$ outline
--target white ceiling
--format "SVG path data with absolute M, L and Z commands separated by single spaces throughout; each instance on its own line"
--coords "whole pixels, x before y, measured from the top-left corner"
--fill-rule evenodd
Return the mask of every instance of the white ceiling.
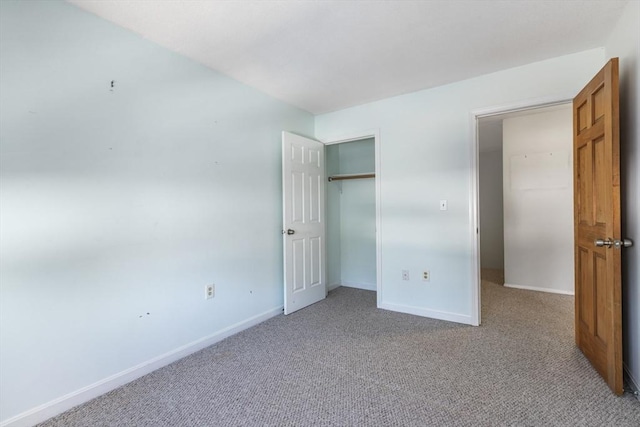
M 628 0 L 525 0 L 335 1 L 276 1 L 68 0 L 73 4 L 137 33 L 150 40 L 286 102 L 316 114 L 324 113 L 367 102 L 444 84 L 553 57 L 602 46 Z

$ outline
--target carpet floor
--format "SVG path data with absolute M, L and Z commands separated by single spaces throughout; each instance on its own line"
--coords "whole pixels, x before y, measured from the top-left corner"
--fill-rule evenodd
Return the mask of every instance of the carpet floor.
M 507 288 L 483 281 L 483 326 L 474 327 L 375 309 L 376 292 L 345 288 L 331 291 L 327 299 L 288 316 L 281 315 L 264 322 L 45 422 L 41 426 L 452 426 L 640 426 L 640 402 L 630 394 L 615 397 L 573 343 L 573 297 Z

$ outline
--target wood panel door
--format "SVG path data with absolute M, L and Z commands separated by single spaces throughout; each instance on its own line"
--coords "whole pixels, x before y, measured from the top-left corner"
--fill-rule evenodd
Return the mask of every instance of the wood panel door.
M 575 250 L 575 336 L 576 344 L 607 383 L 614 393 L 620 395 L 623 391 L 621 288 L 621 244 L 620 196 L 618 59 L 614 58 L 599 72 L 573 100 L 574 144 L 574 208 Z
M 287 132 L 283 132 L 282 140 L 283 196 L 284 293 L 284 313 L 289 314 L 321 300 L 326 297 L 325 261 L 325 180 L 324 143 Z

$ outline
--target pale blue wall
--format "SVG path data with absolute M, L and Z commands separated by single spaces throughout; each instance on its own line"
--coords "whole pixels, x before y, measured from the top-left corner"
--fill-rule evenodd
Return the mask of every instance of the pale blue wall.
M 0 1 L 0 48 L 1 240 L 0 337 L 1 415 L 3 420 L 72 392 L 257 315 L 283 305 L 281 225 L 281 130 L 313 135 L 314 117 L 173 53 L 62 1 Z M 204 300 L 204 285 L 216 283 L 216 299 Z
M 381 305 L 388 308 L 463 322 L 472 322 L 472 225 L 470 221 L 470 174 L 472 138 L 471 112 L 485 108 L 515 104 L 526 100 L 560 96 L 569 97 L 576 94 L 604 64 L 604 49 L 595 49 L 588 51 L 531 64 L 432 89 L 417 92 L 322 115 L 316 117 L 316 136 L 324 140 L 338 139 L 340 135 L 357 134 L 376 128 L 380 132 L 381 172 L 379 177 L 381 188 L 381 237 L 382 281 Z M 422 282 L 420 271 L 430 269 L 431 282 Z M 448 211 L 439 211 L 440 199 L 448 199 Z M 411 272 L 411 281 L 401 281 L 404 268 Z
M 640 200 L 640 43 L 640 1 L 630 1 L 622 15 L 605 48 L 607 57 L 620 57 L 620 122 L 622 192 L 623 235 L 635 239 L 635 246 L 623 251 L 623 325 L 624 361 L 627 371 L 633 379 L 636 387 L 640 386 Z

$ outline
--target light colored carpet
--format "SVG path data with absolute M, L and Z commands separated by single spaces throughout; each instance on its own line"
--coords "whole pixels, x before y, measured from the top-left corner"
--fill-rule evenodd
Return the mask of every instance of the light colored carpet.
M 41 426 L 446 426 L 640 426 L 640 402 L 630 395 L 615 397 L 575 346 L 573 340 L 573 297 L 505 288 L 485 281 L 483 285 L 483 327 L 473 327 L 375 309 L 375 292 L 346 288 L 333 290 L 326 300 L 288 316 L 278 316 L 50 420 Z
M 500 285 L 504 285 L 505 281 L 504 276 L 504 270 L 500 269 L 482 268 L 481 271 L 481 277 L 482 281 L 485 281 Z

